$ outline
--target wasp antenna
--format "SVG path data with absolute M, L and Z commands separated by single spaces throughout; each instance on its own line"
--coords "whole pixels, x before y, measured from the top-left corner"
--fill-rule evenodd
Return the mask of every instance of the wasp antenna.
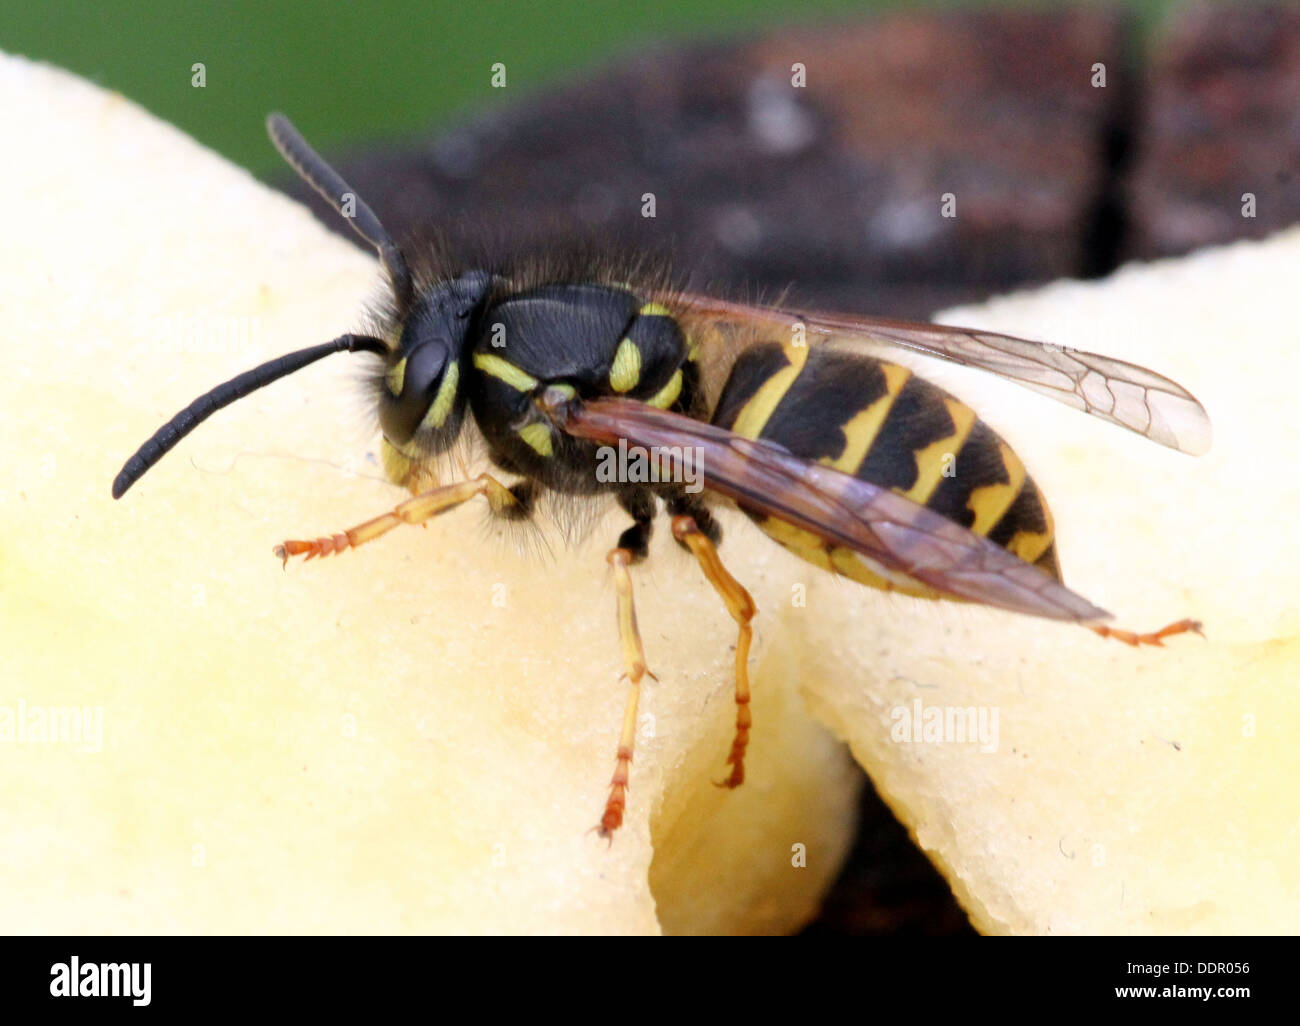
M 112 497 L 117 500 L 142 476 L 182 439 L 215 412 L 258 389 L 336 352 L 369 352 L 382 355 L 388 351 L 382 340 L 373 337 L 348 334 L 326 343 L 281 356 L 253 368 L 220 385 L 196 399 L 166 423 L 128 459 L 113 482 Z
M 267 116 L 267 129 L 271 140 L 281 155 L 300 177 L 325 199 L 338 214 L 348 221 L 355 232 L 375 247 L 400 306 L 408 308 L 413 292 L 412 277 L 404 256 L 372 210 L 345 181 L 307 142 L 285 115 L 275 112 Z

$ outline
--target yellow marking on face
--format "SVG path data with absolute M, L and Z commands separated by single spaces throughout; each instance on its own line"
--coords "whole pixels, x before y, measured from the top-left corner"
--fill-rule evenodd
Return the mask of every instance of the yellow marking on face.
M 924 506 L 942 479 L 944 469 L 952 462 L 944 458 L 947 453 L 959 460 L 959 453 L 976 420 L 976 415 L 971 408 L 951 397 L 946 397 L 944 403 L 955 426 L 954 433 L 914 453 L 918 474 L 915 484 L 909 489 L 901 494 Z M 960 474 L 960 463 L 956 470 Z
M 387 438 L 382 438 L 380 450 L 381 463 L 387 477 L 396 484 L 404 484 L 413 468 L 413 461 L 389 442 Z
M 789 365 L 771 376 L 744 405 L 736 416 L 732 429 L 734 433 L 750 438 L 758 438 L 764 426 L 803 368 L 809 351 L 808 347 L 783 346 Z
M 1012 450 L 1004 442 L 999 442 L 999 450 L 1010 481 L 1006 484 L 994 484 L 983 486 L 972 491 L 967 500 L 967 508 L 976 515 L 970 530 L 979 535 L 987 535 L 1012 505 L 1019 493 L 1027 475 L 1024 466 Z
M 886 394 L 855 415 L 841 426 L 846 438 L 845 448 L 839 456 L 833 459 L 824 457 L 820 462 L 846 473 L 856 474 L 898 395 L 912 374 L 907 368 L 882 362 L 881 366 L 886 382 Z
M 459 371 L 459 363 L 453 362 L 448 365 L 434 401 L 421 422 L 421 428 L 441 428 L 446 421 L 453 407 L 458 385 Z
M 388 370 L 385 379 L 387 389 L 394 398 L 400 397 L 404 384 L 404 376 L 408 358 L 404 357 Z
M 530 391 L 538 385 L 538 379 L 500 357 L 489 353 L 475 353 L 473 359 L 475 367 L 481 371 L 502 381 L 509 386 L 520 392 Z
M 380 448 L 380 458 L 386 475 L 391 481 L 408 489 L 415 495 L 436 487 L 439 483 L 438 476 L 432 461 L 414 446 L 397 447 L 383 437 Z
M 655 316 L 672 317 L 671 312 L 664 306 L 656 302 L 650 302 L 642 305 L 638 311 L 638 316 Z
M 639 382 L 641 371 L 641 354 L 636 344 L 628 338 L 623 338 L 616 352 L 609 375 L 610 386 L 615 392 L 624 393 L 629 391 Z
M 566 397 L 571 399 L 576 397 L 576 389 L 571 384 L 561 382 L 549 384 L 548 387 L 565 395 Z
M 519 438 L 544 458 L 549 458 L 553 455 L 551 432 L 549 426 L 540 422 L 535 422 L 524 426 L 518 432 Z
M 659 392 L 647 400 L 647 404 L 665 410 L 669 409 L 679 398 L 683 385 L 683 374 L 680 367 Z

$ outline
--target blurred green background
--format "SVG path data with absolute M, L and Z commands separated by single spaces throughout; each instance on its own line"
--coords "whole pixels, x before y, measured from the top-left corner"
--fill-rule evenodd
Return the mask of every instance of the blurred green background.
M 263 118 L 271 108 L 287 111 L 314 143 L 326 150 L 362 140 L 397 137 L 449 123 L 457 116 L 511 101 L 653 41 L 723 37 L 786 21 L 839 18 L 896 8 L 974 6 L 961 0 L 657 0 L 531 2 L 527 0 L 411 0 L 366 4 L 236 0 L 202 3 L 179 0 L 52 0 L 24 5 L 12 0 L 0 8 L 0 49 L 60 65 L 128 97 L 238 163 L 260 174 L 279 174 L 279 161 L 264 137 Z M 1149 25 L 1174 0 L 1124 0 Z M 491 66 L 497 61 L 506 65 L 507 88 L 491 88 Z M 191 66 L 198 61 L 206 66 L 206 87 L 193 88 Z M 1061 0 L 1037 0 L 1027 6 L 1062 6 Z

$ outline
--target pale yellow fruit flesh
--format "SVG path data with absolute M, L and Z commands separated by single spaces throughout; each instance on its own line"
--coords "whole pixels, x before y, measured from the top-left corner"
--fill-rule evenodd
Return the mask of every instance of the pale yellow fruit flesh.
M 732 624 L 720 602 L 662 527 L 634 581 L 649 667 L 627 824 L 609 848 L 592 833 L 606 794 L 623 702 L 612 587 L 602 556 L 624 523 L 611 513 L 579 547 L 520 558 L 516 539 L 473 506 L 338 558 L 280 571 L 273 543 L 348 528 L 403 498 L 382 476 L 358 358 L 335 357 L 220 413 L 115 504 L 108 486 L 126 456 L 184 402 L 263 359 L 356 329 L 376 282 L 375 261 L 319 228 L 308 214 L 118 97 L 19 58 L 1 60 L 0 83 L 11 205 L 0 290 L 5 372 L 0 378 L 0 643 L 5 655 L 0 725 L 43 708 L 99 710 L 100 743 L 0 740 L 0 822 L 6 838 L 0 912 L 9 931 L 239 931 L 782 932 L 811 916 L 848 843 L 857 778 L 828 730 L 844 738 L 984 932 L 1293 932 L 1300 924 L 1300 846 L 1294 813 L 1300 735 L 1296 389 L 1300 368 L 1292 308 L 1300 232 L 1120 272 L 1100 284 L 1062 284 L 943 318 L 1122 356 L 1175 377 L 1201 398 L 1215 422 L 1214 449 L 1199 460 L 1167 451 L 991 377 L 928 364 L 925 371 L 969 402 L 1013 444 L 1053 507 L 1066 582 L 1138 630 L 1188 616 L 1204 621 L 1207 638 L 1177 637 L 1163 650 L 1135 651 L 1080 629 L 982 609 L 887 596 L 816 572 L 731 515 L 723 557 L 758 601 L 750 778 L 736 793 L 713 788 L 730 741 Z M 902 739 L 899 727 L 920 712 L 969 710 L 995 731 L 979 741 Z
M 270 357 L 364 327 L 363 308 L 379 282 L 375 260 L 323 229 L 309 213 L 119 97 L 38 64 L 0 59 L 0 128 L 10 141 L 5 182 L 12 200 L 0 284 L 0 421 L 6 472 L 0 484 L 0 823 L 4 838 L 0 923 L 11 932 L 659 932 L 790 932 L 813 915 L 851 839 L 860 776 L 843 747 L 805 711 L 798 678 L 774 673 L 759 646 L 754 663 L 756 725 L 746 786 L 730 794 L 713 787 L 731 743 L 733 625 L 723 605 L 662 526 L 648 566 L 633 568 L 647 657 L 660 682 L 645 686 L 627 819 L 610 846 L 595 835 L 614 762 L 624 699 L 612 583 L 603 557 L 627 522 L 611 513 L 573 550 L 553 534 L 518 536 L 489 521 L 481 500 L 428 526 L 398 531 L 353 554 L 282 570 L 270 549 L 280 540 L 339 531 L 388 509 L 406 495 L 383 478 L 360 357 L 338 356 L 242 401 L 205 425 L 116 503 L 108 488 L 125 458 L 172 413 L 210 387 Z M 765 606 L 786 600 L 762 536 L 751 530 L 729 558 Z M 40 741 L 37 720 L 51 707 L 66 723 L 87 708 L 87 738 Z

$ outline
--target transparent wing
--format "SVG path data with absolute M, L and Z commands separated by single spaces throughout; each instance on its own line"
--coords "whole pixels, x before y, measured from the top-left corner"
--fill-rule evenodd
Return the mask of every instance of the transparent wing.
M 671 297 L 693 314 L 741 325 L 758 325 L 788 334 L 802 324 L 809 341 L 867 342 L 897 346 L 966 366 L 983 369 L 1032 389 L 1082 411 L 1135 432 L 1165 446 L 1197 456 L 1209 450 L 1212 434 L 1209 416 L 1197 399 L 1181 385 L 1149 369 L 1110 357 L 1006 335 L 951 326 L 900 321 L 870 317 L 747 305 L 695 294 L 679 294 Z
M 576 437 L 614 445 L 621 439 L 665 460 L 669 469 L 698 473 L 705 488 L 732 498 L 745 510 L 779 519 L 922 582 L 943 595 L 1046 618 L 1088 623 L 1109 618 L 1109 614 L 1072 592 L 1048 574 L 950 520 L 894 492 L 817 463 L 799 458 L 773 442 L 751 440 L 697 420 L 626 399 L 604 399 L 581 402 L 560 402 L 544 408 L 559 428 Z M 682 465 L 688 450 L 695 462 L 689 469 Z

